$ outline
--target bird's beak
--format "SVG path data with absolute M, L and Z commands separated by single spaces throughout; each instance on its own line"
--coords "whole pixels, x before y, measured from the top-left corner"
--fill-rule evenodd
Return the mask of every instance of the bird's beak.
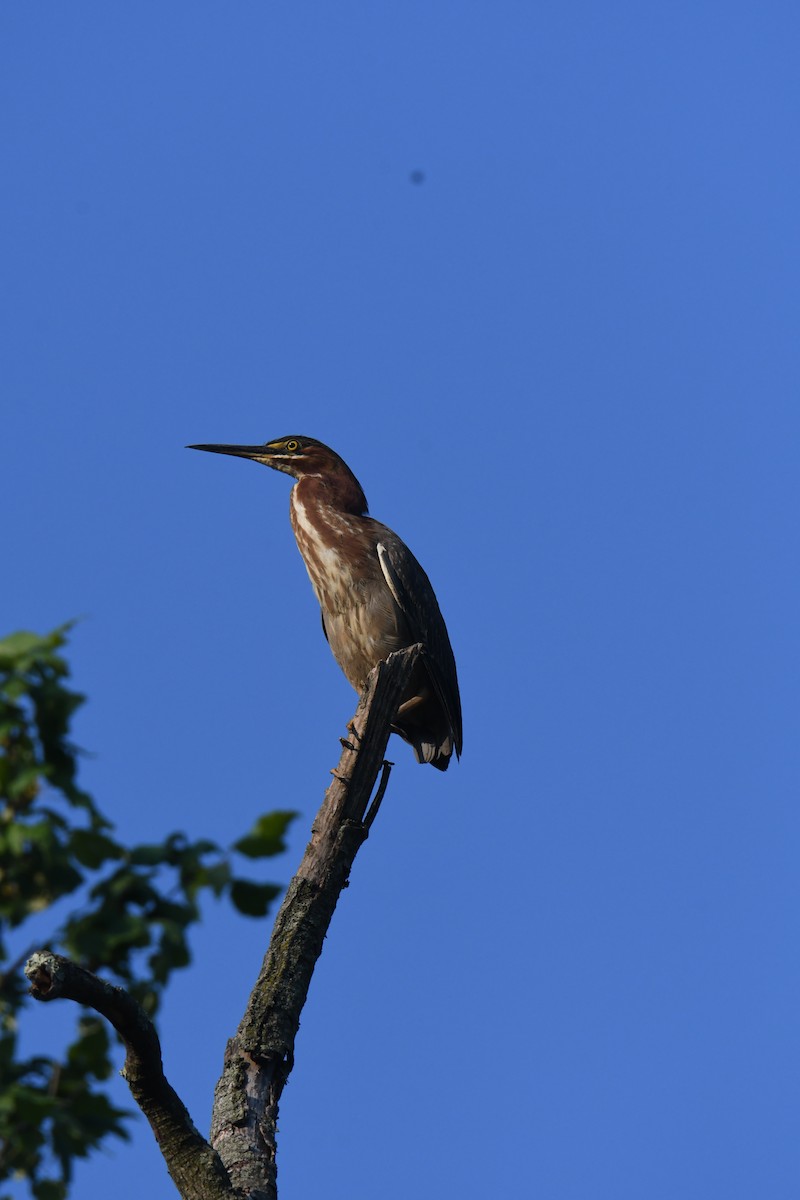
M 252 446 L 220 444 L 201 444 L 187 446 L 186 448 L 223 454 L 245 458 L 258 461 L 265 459 L 265 447 L 261 445 Z

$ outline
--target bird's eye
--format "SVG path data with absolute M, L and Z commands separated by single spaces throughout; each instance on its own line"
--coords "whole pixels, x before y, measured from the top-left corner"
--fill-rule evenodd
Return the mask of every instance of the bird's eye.
M 296 451 L 300 448 L 300 444 L 297 440 L 291 439 L 286 442 L 285 449 L 290 452 Z

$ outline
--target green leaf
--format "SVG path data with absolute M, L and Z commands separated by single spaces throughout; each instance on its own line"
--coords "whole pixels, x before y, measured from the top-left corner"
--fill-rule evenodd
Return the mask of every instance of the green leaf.
M 166 843 L 160 843 L 158 844 L 142 844 L 134 847 L 129 851 L 128 860 L 132 865 L 138 865 L 155 866 L 164 862 L 166 853 Z
M 233 881 L 230 891 L 230 898 L 236 908 L 245 915 L 256 917 L 262 917 L 267 913 L 273 900 L 280 895 L 282 890 L 279 886 L 271 884 L 259 884 L 248 880 L 238 879 Z
M 222 895 L 231 878 L 231 867 L 227 861 L 222 860 L 211 866 L 200 866 L 195 873 L 192 883 L 188 889 L 191 895 L 201 888 L 206 887 L 210 888 L 214 895 L 218 897 Z
M 172 971 L 189 965 L 191 958 L 183 926 L 165 922 L 158 951 L 151 955 L 148 962 L 153 978 L 157 983 L 162 984 L 166 983 Z
M 47 635 L 41 635 L 28 631 L 18 631 L 0 640 L 0 669 L 7 670 L 11 669 L 22 670 L 28 669 L 32 663 L 39 659 L 54 663 L 62 670 L 66 670 L 64 660 L 52 653 L 64 644 L 66 631 L 72 626 L 73 622 L 69 622 Z
M 84 866 L 91 869 L 97 869 L 105 862 L 112 859 L 118 860 L 124 856 L 124 851 L 112 838 L 93 830 L 77 829 L 72 832 L 69 844 L 70 848 L 79 862 Z
M 279 810 L 260 816 L 249 833 L 235 843 L 232 848 L 245 856 L 255 859 L 274 856 L 286 851 L 285 835 L 288 827 L 298 814 L 294 811 Z
M 66 1200 L 67 1194 L 67 1185 L 65 1181 L 59 1181 L 50 1179 L 46 1179 L 35 1182 L 32 1187 L 32 1194 L 35 1200 Z
M 37 764 L 17 771 L 7 785 L 9 799 L 14 800 L 24 797 L 37 787 L 39 779 L 46 773 L 45 769 Z
M 68 1048 L 66 1062 L 83 1079 L 91 1077 L 101 1080 L 108 1078 L 112 1070 L 110 1047 L 111 1043 L 107 1025 L 99 1017 L 83 1017 L 78 1022 L 78 1037 Z
M 199 842 L 195 844 L 190 844 L 184 833 L 173 833 L 160 843 L 143 844 L 133 847 L 129 853 L 129 861 L 134 865 L 143 865 L 154 866 L 164 864 L 176 866 L 181 864 L 187 854 L 202 854 L 209 850 L 217 850 L 216 844 L 212 842 Z
M 34 843 L 45 844 L 52 841 L 52 831 L 50 826 L 46 821 L 31 822 L 10 822 L 5 832 L 5 843 L 8 853 L 14 856 L 20 856 L 27 852 Z

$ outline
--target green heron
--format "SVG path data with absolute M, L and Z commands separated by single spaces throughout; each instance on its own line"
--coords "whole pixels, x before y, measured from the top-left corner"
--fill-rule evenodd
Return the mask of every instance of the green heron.
M 339 455 L 318 440 L 293 435 L 256 446 L 205 444 L 189 448 L 247 458 L 293 476 L 297 480 L 291 491 L 290 514 L 293 531 L 321 609 L 323 630 L 338 664 L 353 687 L 361 692 L 372 669 L 393 652 L 420 642 L 425 649 L 399 707 L 392 729 L 412 746 L 418 761 L 446 771 L 453 751 L 459 756 L 462 748 L 462 720 L 456 666 L 445 623 L 429 578 L 406 545 L 392 530 L 368 516 L 367 501 L 358 480 Z

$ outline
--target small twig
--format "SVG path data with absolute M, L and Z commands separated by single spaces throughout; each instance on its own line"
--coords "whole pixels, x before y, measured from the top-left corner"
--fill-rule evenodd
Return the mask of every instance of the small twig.
M 370 829 L 376 817 L 387 788 L 392 768 L 395 764 L 385 759 L 382 765 L 382 773 L 378 788 L 374 798 L 365 816 L 363 824 L 366 830 Z
M 346 728 L 356 740 L 360 741 L 360 736 L 355 726 L 355 716 L 347 724 Z

